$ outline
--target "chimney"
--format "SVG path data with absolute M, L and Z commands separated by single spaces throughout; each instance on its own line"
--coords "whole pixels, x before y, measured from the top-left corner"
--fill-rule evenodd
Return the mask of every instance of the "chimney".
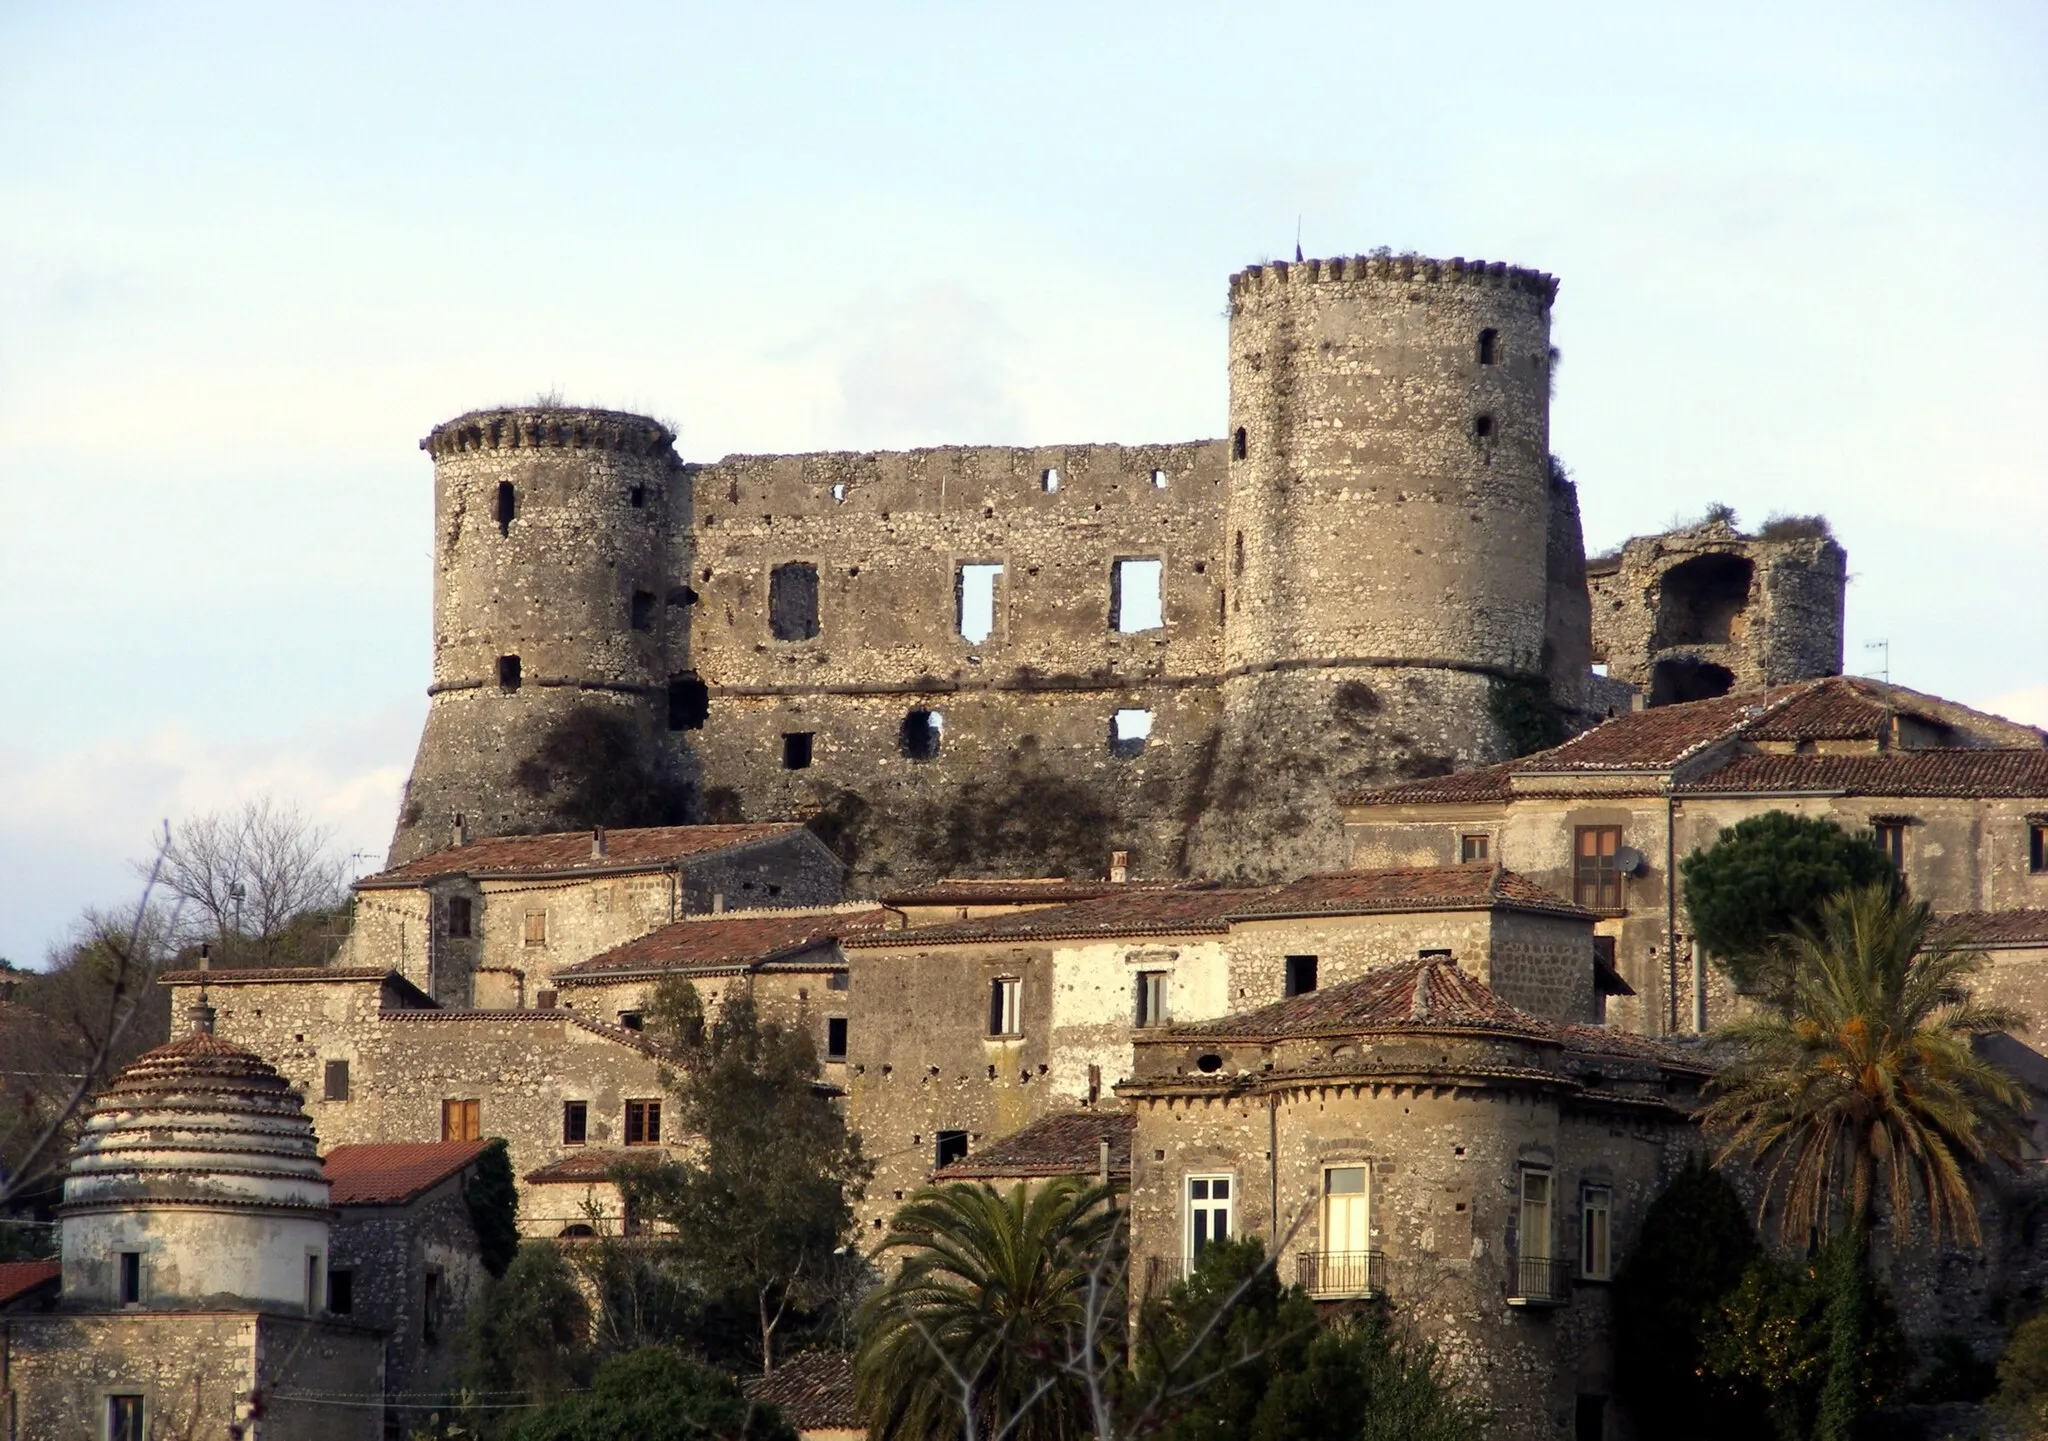
M 593 829 L 591 856 L 593 860 L 602 860 L 606 854 L 606 843 L 605 830 L 601 825 Z
M 203 978 L 197 1003 L 188 1008 L 187 1015 L 192 1024 L 193 1035 L 213 1035 L 217 1011 L 209 1003 Z M 210 970 L 210 945 L 203 942 L 200 949 L 199 968 L 203 975 Z
M 719 914 L 725 911 L 725 895 L 721 892 L 712 894 L 710 910 L 712 914 Z
M 458 813 L 453 816 L 451 831 L 451 845 L 459 847 L 467 843 L 467 829 L 464 814 Z
M 1108 878 L 1111 883 L 1118 884 L 1128 883 L 1128 851 L 1118 850 L 1110 853 L 1109 874 Z

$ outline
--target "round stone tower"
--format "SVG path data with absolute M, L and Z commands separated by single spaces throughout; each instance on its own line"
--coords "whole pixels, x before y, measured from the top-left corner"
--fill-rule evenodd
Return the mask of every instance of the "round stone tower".
M 252 1053 L 212 1035 L 213 1010 L 203 1001 L 193 1010 L 193 1033 L 141 1056 L 95 1099 L 65 1180 L 59 1215 L 65 1304 L 83 1308 L 134 1306 L 167 1309 L 225 1303 L 317 1313 L 324 1308 L 330 1220 L 329 1187 L 300 1097 L 274 1069 Z
M 1349 790 L 1501 760 L 1507 744 L 1493 713 L 1496 687 L 1543 671 L 1549 495 L 1550 276 L 1493 262 L 1372 257 L 1254 266 L 1231 278 L 1224 719 L 1215 804 L 1199 848 L 1205 870 L 1248 876 L 1290 874 L 1347 863 L 1335 799 Z
M 668 551 L 671 505 L 686 506 L 670 430 L 651 418 L 613 411 L 544 406 L 472 412 L 435 428 L 420 444 L 435 461 L 434 648 L 430 708 L 393 842 L 390 863 L 402 863 L 450 844 L 458 829 L 477 836 L 680 819 L 678 763 L 666 740 L 667 656 L 671 618 Z

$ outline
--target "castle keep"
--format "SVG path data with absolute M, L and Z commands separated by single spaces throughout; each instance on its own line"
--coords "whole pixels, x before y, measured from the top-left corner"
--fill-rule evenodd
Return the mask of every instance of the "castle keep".
M 847 861 L 857 890 L 946 874 L 1097 873 L 1108 849 L 1128 851 L 1133 875 L 1278 877 L 1345 863 L 1337 796 L 1507 759 L 1632 704 L 1768 684 L 1839 672 L 1842 551 L 1824 538 L 1786 549 L 1727 532 L 1701 551 L 1714 577 L 1626 558 L 1588 580 L 1575 492 L 1549 453 L 1551 276 L 1502 264 L 1377 256 L 1250 267 L 1230 280 L 1230 406 L 1223 440 L 1144 446 L 971 447 L 681 461 L 668 428 L 639 415 L 549 406 L 471 412 L 427 436 L 437 490 L 433 700 L 391 854 L 399 864 L 446 845 L 458 820 L 476 836 L 599 825 L 807 818 Z M 1705 593 L 1704 600 L 1663 596 L 1666 575 Z

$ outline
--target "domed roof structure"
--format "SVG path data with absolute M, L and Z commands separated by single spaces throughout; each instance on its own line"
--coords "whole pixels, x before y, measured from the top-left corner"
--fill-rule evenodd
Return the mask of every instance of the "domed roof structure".
M 326 1211 L 329 1193 L 312 1125 L 299 1096 L 275 1069 L 254 1053 L 212 1035 L 212 1009 L 203 1003 L 194 1009 L 194 1033 L 142 1055 L 95 1099 L 64 1184 L 64 1211 L 143 1208 L 159 1204 Z

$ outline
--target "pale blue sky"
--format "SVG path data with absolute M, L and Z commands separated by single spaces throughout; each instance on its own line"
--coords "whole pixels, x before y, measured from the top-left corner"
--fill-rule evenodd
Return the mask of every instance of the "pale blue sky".
M 1851 553 L 1850 668 L 1875 669 L 1880 636 L 1903 682 L 2048 722 L 2048 351 L 2048 6 L 2025 4 L 1412 5 L 139 5 L 0 1 L 0 954 L 35 961 L 83 903 L 119 900 L 155 821 L 271 790 L 337 827 L 349 850 L 381 854 L 425 702 L 430 470 L 417 438 L 460 410 L 549 391 L 671 419 L 686 455 L 951 442 L 1173 441 L 1222 433 L 1226 275 L 1292 249 L 1297 214 L 1311 255 L 1393 248 L 1512 261 L 1558 273 L 1555 447 L 1576 472 L 1594 547 L 1725 500 L 1754 522 L 1775 508 L 1828 513 Z

